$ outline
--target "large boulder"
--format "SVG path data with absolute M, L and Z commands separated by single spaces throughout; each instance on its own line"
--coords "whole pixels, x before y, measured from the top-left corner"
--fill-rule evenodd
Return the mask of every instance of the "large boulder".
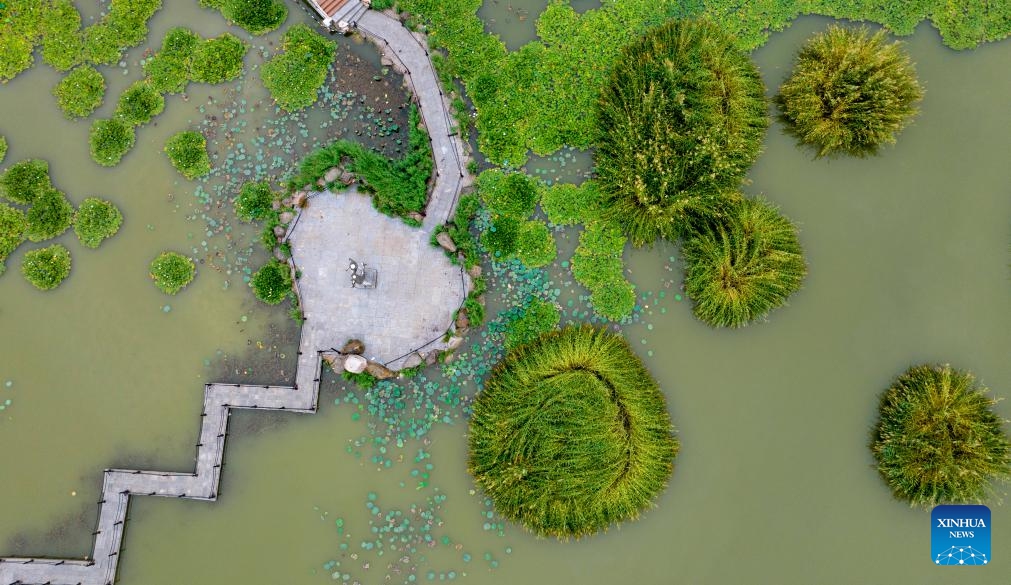
M 293 194 L 292 199 L 292 205 L 299 208 L 304 207 L 307 201 L 307 194 L 303 191 L 298 191 Z
M 466 310 L 461 308 L 458 312 L 455 322 L 455 325 L 458 332 L 464 330 L 468 328 L 470 324 L 468 315 Z
M 365 371 L 381 381 L 396 376 L 397 373 L 381 364 L 376 362 L 368 361 Z
M 429 366 L 434 365 L 438 362 L 440 352 L 437 350 L 430 350 L 425 356 L 425 364 Z
M 332 167 L 323 175 L 323 181 L 326 183 L 331 183 L 337 180 L 341 177 L 342 170 L 338 167 Z
M 457 247 L 455 243 L 451 237 L 447 232 L 441 232 L 437 235 L 436 239 L 439 245 L 446 250 L 451 253 L 455 253 L 457 251 Z
M 338 372 L 343 369 L 344 359 L 340 354 L 330 352 L 322 354 L 322 358 L 330 367 L 334 372 Z
M 339 353 L 346 355 L 351 354 L 361 355 L 365 351 L 365 346 L 363 342 L 357 339 L 351 339 L 344 344 Z
M 422 356 L 416 352 L 408 356 L 405 360 L 402 367 L 403 369 L 407 369 L 416 367 L 424 363 Z
M 447 345 L 447 349 L 452 351 L 460 347 L 464 341 L 463 337 L 457 336 L 453 336 L 448 340 Z
M 359 355 L 353 354 L 345 356 L 343 366 L 345 371 L 356 374 L 366 371 L 369 361 Z
M 291 223 L 294 218 L 294 214 L 290 212 L 286 211 L 279 214 L 279 220 L 281 224 L 287 224 Z
M 285 236 L 286 232 L 286 228 L 282 226 L 274 226 L 273 231 L 274 235 L 279 238 Z
M 468 275 L 472 278 L 479 278 L 482 274 L 482 267 L 478 264 L 476 264 L 467 271 Z

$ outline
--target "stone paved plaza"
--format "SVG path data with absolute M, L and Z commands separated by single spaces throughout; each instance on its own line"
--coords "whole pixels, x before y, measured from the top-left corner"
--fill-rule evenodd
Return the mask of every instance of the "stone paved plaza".
M 445 348 L 442 337 L 451 324 L 454 311 L 462 305 L 465 295 L 465 278 L 461 268 L 452 264 L 441 249 L 430 245 L 430 230 L 410 227 L 400 220 L 378 213 L 373 207 L 370 198 L 353 188 L 346 191 L 316 193 L 308 200 L 289 236 L 295 264 L 301 272 L 299 287 L 306 317 L 303 334 L 313 337 L 306 345 L 320 351 L 339 349 L 351 338 L 365 342 L 365 357 L 397 370 L 404 355 L 423 348 L 427 350 Z M 378 285 L 375 289 L 351 288 L 350 257 L 378 271 Z

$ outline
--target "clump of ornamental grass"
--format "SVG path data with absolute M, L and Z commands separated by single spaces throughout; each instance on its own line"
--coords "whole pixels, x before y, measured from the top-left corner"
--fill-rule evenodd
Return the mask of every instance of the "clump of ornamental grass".
M 476 398 L 469 433 L 469 469 L 499 514 L 539 535 L 563 538 L 588 536 L 617 523 L 637 518 L 666 486 L 679 447 L 662 394 L 650 374 L 621 336 L 585 325 L 548 333 L 513 350 L 497 365 Z
M 696 219 L 718 215 L 726 192 L 736 189 L 759 153 L 768 123 L 764 85 L 755 65 L 726 32 L 707 20 L 674 20 L 653 29 L 622 51 L 598 100 L 596 115 L 596 182 L 601 192 L 604 218 L 623 229 L 636 247 L 652 243 L 659 238 L 676 239 Z
M 22 272 L 27 281 L 38 289 L 44 291 L 53 289 L 60 285 L 69 275 L 71 271 L 71 254 L 67 248 L 58 243 L 48 247 L 26 252 L 22 264 Z
M 685 240 L 682 251 L 685 264 L 685 292 L 694 302 L 693 313 L 701 320 L 715 327 L 739 327 L 766 316 L 770 311 L 784 304 L 789 296 L 800 288 L 806 269 L 795 225 L 764 199 L 737 198 L 728 206 L 725 214 L 706 223 Z
M 971 373 L 955 369 L 948 365 L 919 365 L 911 368 L 901 375 L 881 397 L 878 420 L 872 432 L 871 448 L 881 476 L 897 498 L 907 501 L 913 506 L 929 508 L 942 503 L 981 503 L 992 493 L 994 482 L 1011 479 L 1011 443 L 1002 428 L 1004 422 L 993 410 L 997 400 L 987 396 L 988 389 L 977 383 Z
M 908 124 L 917 112 L 917 103 L 921 100 L 923 93 L 917 81 L 913 64 L 898 42 L 887 43 L 884 30 L 872 35 L 866 27 L 856 29 L 832 25 L 827 31 L 814 36 L 800 50 L 791 76 L 784 82 L 776 99 L 789 133 L 795 136 L 801 144 L 809 146 L 820 156 L 843 154 L 861 157 L 876 154 L 882 145 L 894 143 L 896 134 Z
M 190 258 L 175 252 L 167 251 L 158 255 L 150 264 L 150 276 L 158 288 L 166 294 L 174 295 L 188 285 L 195 278 L 196 268 L 194 263 Z
M 74 230 L 81 244 L 89 248 L 98 248 L 102 241 L 115 235 L 119 230 L 123 220 L 122 212 L 111 202 L 97 198 L 92 197 L 84 200 L 77 210 L 74 221 Z

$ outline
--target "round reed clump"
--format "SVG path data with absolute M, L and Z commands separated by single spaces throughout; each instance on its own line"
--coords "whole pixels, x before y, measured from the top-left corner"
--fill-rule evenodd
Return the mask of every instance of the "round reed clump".
M 832 26 L 825 32 L 814 36 L 800 50 L 791 76 L 784 82 L 776 99 L 789 132 L 801 143 L 814 149 L 818 156 L 845 154 L 861 157 L 876 154 L 881 145 L 894 143 L 896 134 L 909 123 L 917 111 L 916 105 L 923 93 L 917 81 L 913 64 L 898 42 L 887 43 L 884 30 L 872 35 L 865 26 L 857 29 Z
M 766 316 L 770 311 L 786 303 L 789 296 L 799 289 L 806 274 L 806 265 L 798 239 L 796 227 L 772 205 L 762 199 L 739 198 L 727 207 L 725 215 L 706 224 L 686 239 L 683 248 L 685 266 L 685 291 L 694 303 L 693 312 L 699 319 L 715 327 L 739 327 Z
M 587 536 L 620 522 L 637 518 L 666 486 L 679 446 L 661 393 L 655 381 L 621 336 L 585 325 L 552 332 L 514 350 L 497 365 L 475 401 L 469 436 L 469 470 L 500 514 L 539 535 L 563 538 Z
M 1011 443 L 1001 427 L 1004 422 L 993 410 L 997 400 L 986 395 L 988 390 L 977 382 L 971 373 L 954 369 L 949 365 L 920 365 L 911 368 L 901 375 L 881 397 L 878 421 L 873 430 L 871 446 L 880 474 L 897 498 L 908 501 L 911 505 L 929 508 L 941 503 L 980 503 L 993 491 L 993 482 L 1011 479 Z

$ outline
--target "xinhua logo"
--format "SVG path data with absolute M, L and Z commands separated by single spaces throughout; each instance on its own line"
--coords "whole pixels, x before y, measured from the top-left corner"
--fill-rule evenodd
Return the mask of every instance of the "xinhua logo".
M 942 505 L 934 508 L 931 515 L 931 552 L 933 562 L 937 565 L 969 566 L 974 565 L 987 565 L 991 560 L 991 533 L 990 529 L 991 515 L 989 508 L 981 505 Z

